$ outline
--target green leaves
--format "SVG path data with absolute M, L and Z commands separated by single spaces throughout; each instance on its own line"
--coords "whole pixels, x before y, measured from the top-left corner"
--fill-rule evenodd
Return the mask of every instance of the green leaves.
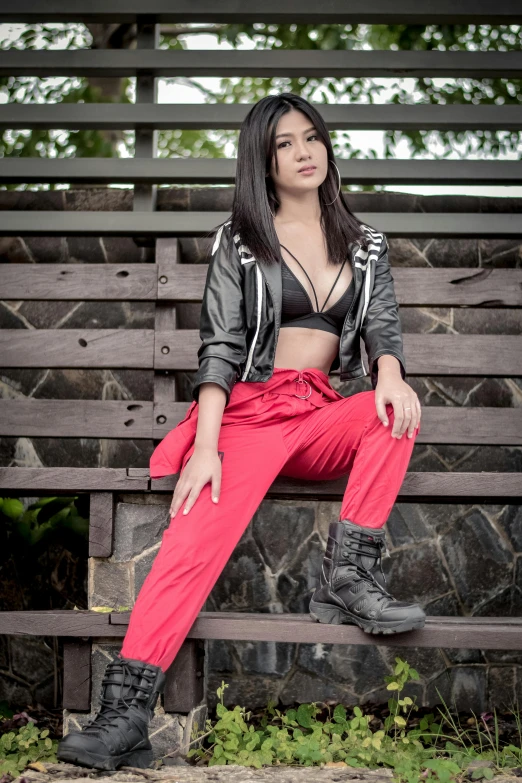
M 57 762 L 56 752 L 58 745 L 58 741 L 49 739 L 49 730 L 45 729 L 40 731 L 32 721 L 14 731 L 8 731 L 0 735 L 0 774 L 4 775 L 8 773 L 17 777 L 29 764 L 43 760 Z
M 389 714 L 377 729 L 372 728 L 375 716 L 366 714 L 357 704 L 351 710 L 340 703 L 332 711 L 327 704 L 307 703 L 281 711 L 272 701 L 252 719 L 251 713 L 239 706 L 229 709 L 222 701 L 227 684 L 223 681 L 217 692 L 220 699 L 216 707 L 217 721 L 207 720 L 205 729 L 194 735 L 193 743 L 199 742 L 200 746 L 189 751 L 188 757 L 196 757 L 210 766 L 237 764 L 258 768 L 269 765 L 364 767 L 370 769 L 393 769 L 393 783 L 416 783 L 420 780 L 444 783 L 465 779 L 478 780 L 492 780 L 496 767 L 516 767 L 522 762 L 522 750 L 514 745 L 507 745 L 492 758 L 493 750 L 477 752 L 472 743 L 462 743 L 462 737 L 448 737 L 443 730 L 447 724 L 431 712 L 413 723 L 411 714 L 418 709 L 413 698 L 402 693 L 407 684 L 419 678 L 418 672 L 400 658 L 396 658 L 392 675 L 386 676 L 387 688 L 395 694 L 388 702 Z M 473 760 L 473 766 L 468 770 L 468 763 Z
M 78 496 L 58 496 L 41 498 L 26 508 L 18 498 L 0 498 L 0 522 L 5 530 L 10 535 L 10 547 L 19 545 L 23 547 L 39 545 L 44 547 L 52 536 L 62 537 L 64 533 L 70 534 L 88 540 L 89 523 L 87 518 L 80 515 L 76 503 Z

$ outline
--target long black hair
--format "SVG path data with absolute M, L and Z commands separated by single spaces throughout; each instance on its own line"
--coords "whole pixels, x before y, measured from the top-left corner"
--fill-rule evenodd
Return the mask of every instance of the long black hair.
M 281 256 L 280 247 L 271 212 L 275 214 L 279 204 L 270 171 L 271 161 L 275 155 L 275 165 L 278 172 L 277 148 L 275 138 L 278 123 L 281 116 L 292 110 L 300 110 L 310 119 L 327 150 L 328 162 L 328 174 L 319 188 L 319 199 L 321 210 L 321 224 L 324 232 L 328 250 L 328 257 L 335 264 L 341 264 L 346 257 L 351 243 L 357 243 L 367 250 L 367 239 L 361 227 L 361 223 L 353 214 L 346 203 L 341 190 L 337 198 L 340 178 L 334 165 L 335 159 L 327 126 L 318 110 L 304 98 L 289 91 L 261 98 L 247 114 L 240 128 L 234 195 L 231 219 L 232 236 L 239 232 L 242 245 L 246 245 L 255 258 L 262 258 L 267 264 L 280 263 Z

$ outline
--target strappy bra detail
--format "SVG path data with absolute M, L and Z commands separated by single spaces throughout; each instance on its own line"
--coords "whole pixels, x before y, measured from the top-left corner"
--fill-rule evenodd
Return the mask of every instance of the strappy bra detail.
M 354 286 L 353 279 L 341 298 L 332 306 L 326 310 L 323 310 L 343 270 L 346 258 L 343 262 L 333 285 L 325 301 L 321 310 L 314 310 L 309 294 L 281 256 L 282 292 L 282 302 L 281 327 L 292 326 L 319 329 L 341 336 L 344 320 L 353 300 Z M 308 274 L 300 262 L 285 246 L 281 245 L 296 261 L 302 268 L 310 282 L 315 298 L 318 309 L 319 308 L 316 291 Z

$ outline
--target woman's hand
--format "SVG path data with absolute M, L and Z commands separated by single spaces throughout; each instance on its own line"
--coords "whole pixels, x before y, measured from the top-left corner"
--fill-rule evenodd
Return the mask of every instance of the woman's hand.
M 401 377 L 399 363 L 395 357 L 385 355 L 378 358 L 379 368 L 378 380 L 375 392 L 375 400 L 378 417 L 386 427 L 390 424 L 386 411 L 386 404 L 392 404 L 394 413 L 394 421 L 391 436 L 400 439 L 407 430 L 408 438 L 412 437 L 415 429 L 420 425 L 421 415 L 421 406 L 416 393 Z
M 211 494 L 214 502 L 218 502 L 220 492 L 222 469 L 222 464 L 217 451 L 213 448 L 196 447 L 192 455 L 187 462 L 177 482 L 170 508 L 171 519 L 186 500 L 183 514 L 187 514 L 193 506 L 203 487 L 210 481 L 211 485 Z

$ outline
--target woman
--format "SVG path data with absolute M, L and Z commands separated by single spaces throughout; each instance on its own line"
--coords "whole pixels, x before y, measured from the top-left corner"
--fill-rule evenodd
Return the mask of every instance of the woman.
M 114 770 L 123 763 L 146 766 L 153 759 L 146 729 L 168 669 L 221 572 L 271 484 L 278 475 L 307 479 L 335 479 L 350 473 L 338 521 L 331 521 L 320 581 L 310 601 L 311 618 L 324 623 L 355 623 L 368 633 L 396 633 L 422 627 L 426 616 L 418 604 L 397 602 L 385 588 L 381 562 L 385 524 L 407 469 L 421 417 L 418 397 L 406 382 L 400 325 L 384 235 L 357 220 L 344 201 L 328 131 L 317 109 L 298 95 L 286 93 L 261 99 L 246 116 L 240 135 L 232 217 L 216 231 L 201 310 L 199 364 L 193 387 L 193 401 L 184 419 L 159 443 L 150 460 L 151 478 L 180 473 L 171 504 L 171 524 L 136 601 L 121 652 L 107 670 L 100 714 L 80 733 L 68 734 L 60 744 L 59 759 Z M 329 384 L 328 372 L 339 368 L 341 381 L 367 375 L 360 353 L 360 337 L 365 343 L 373 391 L 343 397 Z

